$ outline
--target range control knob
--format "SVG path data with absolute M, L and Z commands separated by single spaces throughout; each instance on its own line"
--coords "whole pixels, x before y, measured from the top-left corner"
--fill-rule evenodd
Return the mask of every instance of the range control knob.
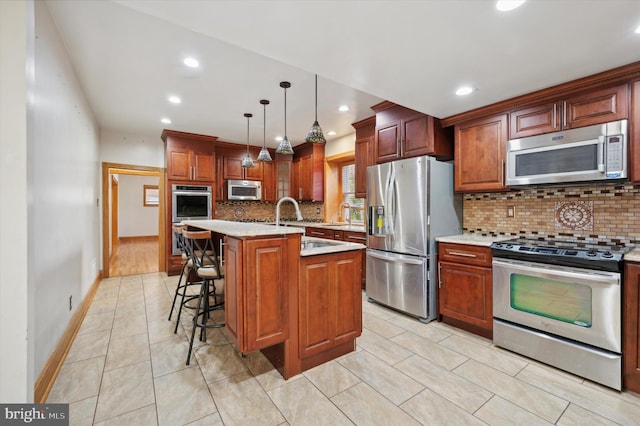
M 591 257 L 595 257 L 597 254 L 597 252 L 592 250 L 593 251 L 588 251 L 586 254 L 586 256 Z
M 603 253 L 602 256 L 604 258 L 613 258 L 613 254 L 611 252 L 607 251 L 608 252 Z

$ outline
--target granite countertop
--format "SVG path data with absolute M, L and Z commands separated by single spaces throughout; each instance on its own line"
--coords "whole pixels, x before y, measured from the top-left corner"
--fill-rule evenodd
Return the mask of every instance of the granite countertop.
M 511 236 L 485 236 L 473 234 L 460 234 L 457 235 L 437 237 L 435 241 L 447 243 L 463 244 L 489 247 L 493 242 L 498 241 L 502 241 L 514 238 Z
M 640 262 L 640 248 L 635 248 L 635 249 L 629 252 L 624 255 L 624 261 L 631 262 Z
M 275 226 L 258 223 L 217 220 L 184 220 L 183 224 L 199 228 L 234 237 L 246 237 L 272 235 L 295 234 L 304 234 L 304 229 L 300 227 L 290 226 Z
M 298 221 L 292 221 L 288 220 L 286 221 L 281 221 L 280 224 L 281 226 L 298 227 L 313 227 L 337 230 L 359 232 L 366 232 L 364 225 L 350 225 L 345 222 L 340 223 L 328 222 L 320 222 Z M 273 224 L 276 222 L 266 222 L 269 224 Z

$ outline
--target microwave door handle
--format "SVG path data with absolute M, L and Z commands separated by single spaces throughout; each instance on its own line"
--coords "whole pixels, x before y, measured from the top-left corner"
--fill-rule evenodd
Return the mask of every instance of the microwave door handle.
M 604 159 L 605 155 L 605 137 L 603 136 L 599 136 L 598 139 L 598 149 L 597 168 L 598 172 L 603 173 L 605 172 L 605 163 Z

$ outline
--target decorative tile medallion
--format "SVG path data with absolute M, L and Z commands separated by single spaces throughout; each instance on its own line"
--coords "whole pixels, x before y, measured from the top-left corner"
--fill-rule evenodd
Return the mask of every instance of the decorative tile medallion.
M 593 231 L 593 201 L 561 201 L 559 202 L 555 202 L 555 229 L 566 230 L 572 230 Z

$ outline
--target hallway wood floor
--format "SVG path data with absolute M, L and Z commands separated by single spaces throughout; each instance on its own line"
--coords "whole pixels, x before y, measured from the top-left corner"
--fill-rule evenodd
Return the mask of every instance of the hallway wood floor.
M 139 237 L 119 239 L 118 245 L 114 246 L 109 265 L 109 276 L 112 277 L 133 275 L 150 273 L 159 271 L 158 262 L 158 236 L 150 237 Z

